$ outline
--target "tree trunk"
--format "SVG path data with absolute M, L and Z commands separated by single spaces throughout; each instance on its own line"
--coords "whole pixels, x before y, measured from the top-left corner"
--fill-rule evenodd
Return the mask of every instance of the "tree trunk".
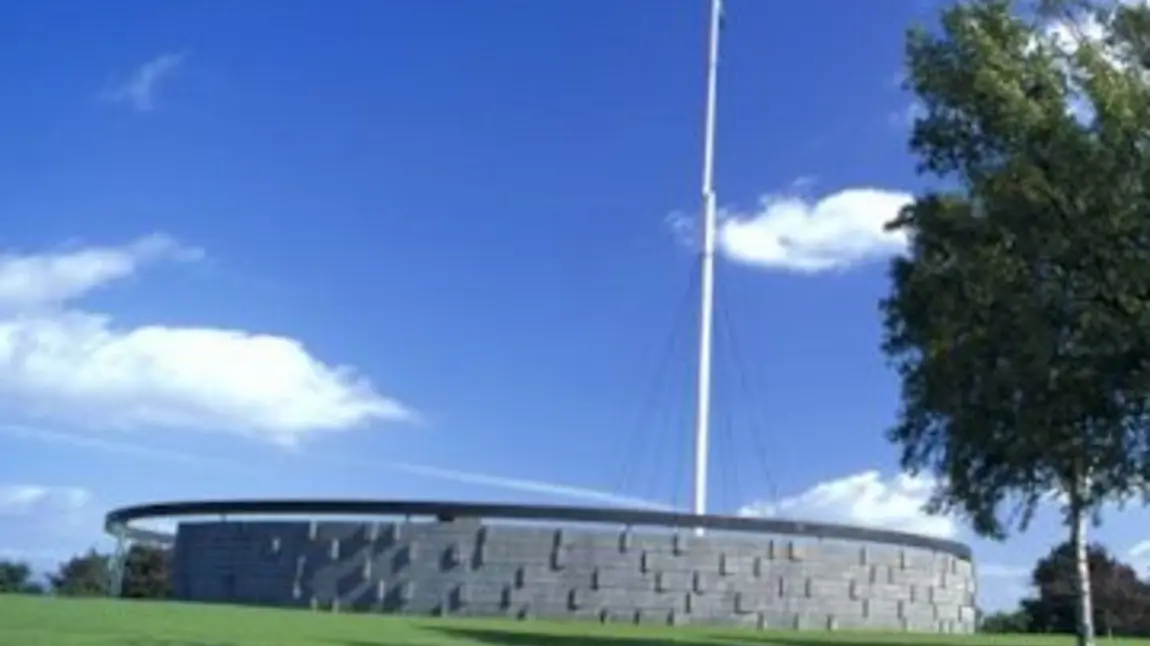
M 1077 610 L 1077 646 L 1095 646 L 1095 636 L 1092 597 L 1086 535 L 1089 518 L 1082 504 L 1080 491 L 1076 488 L 1071 493 L 1070 512 L 1071 538 L 1076 560 Z

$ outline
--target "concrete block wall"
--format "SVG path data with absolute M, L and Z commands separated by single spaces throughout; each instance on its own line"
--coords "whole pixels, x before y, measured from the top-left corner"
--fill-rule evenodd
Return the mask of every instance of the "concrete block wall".
M 943 633 L 971 633 L 975 625 L 975 582 L 972 562 L 930 549 L 788 537 L 711 532 L 701 538 L 689 532 L 595 529 L 582 526 L 551 528 L 463 519 L 449 522 L 299 522 L 269 521 L 182 523 L 177 532 L 173 570 L 175 596 L 182 600 L 298 607 L 341 612 L 377 612 L 437 615 L 532 617 L 663 624 L 700 623 L 739 624 L 771 629 L 843 629 L 866 628 Z

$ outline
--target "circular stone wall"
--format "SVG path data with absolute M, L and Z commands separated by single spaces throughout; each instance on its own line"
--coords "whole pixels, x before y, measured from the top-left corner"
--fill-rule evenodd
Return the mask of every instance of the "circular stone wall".
M 182 522 L 176 534 L 173 567 L 173 593 L 180 600 L 300 607 L 333 611 L 567 619 L 664 624 L 701 623 L 741 624 L 773 629 L 878 629 L 958 633 L 974 632 L 974 570 L 966 546 L 922 537 L 837 526 L 647 512 L 498 506 L 495 521 L 478 506 L 469 506 L 471 512 L 385 522 L 258 521 Z M 682 526 L 702 518 L 724 528 L 765 528 L 769 533 L 717 529 L 700 536 L 689 530 L 654 529 L 650 521 L 664 516 Z M 611 528 L 574 524 L 570 515 L 533 512 L 572 510 L 579 515 L 606 514 L 605 521 L 630 514 L 634 526 Z M 109 516 L 109 531 L 122 531 L 125 526 Z M 531 524 L 505 522 L 507 518 L 531 518 Z M 555 516 L 547 527 L 540 519 Z

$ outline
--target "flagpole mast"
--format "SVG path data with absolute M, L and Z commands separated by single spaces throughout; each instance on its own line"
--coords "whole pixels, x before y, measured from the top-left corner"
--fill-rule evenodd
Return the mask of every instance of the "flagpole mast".
M 693 503 L 693 513 L 699 515 L 707 513 L 707 497 L 711 396 L 712 349 L 713 339 L 714 275 L 716 237 L 716 199 L 713 179 L 719 39 L 722 17 L 722 0 L 712 0 L 710 26 L 703 175 L 702 181 L 703 213 L 703 241 L 700 262 L 701 267 L 700 340 L 698 362 L 698 386 L 695 437 L 695 453 Z M 702 533 L 701 527 L 695 530 Z

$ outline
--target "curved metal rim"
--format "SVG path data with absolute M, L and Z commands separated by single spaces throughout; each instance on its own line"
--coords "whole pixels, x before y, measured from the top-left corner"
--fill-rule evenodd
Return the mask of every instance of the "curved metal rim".
M 108 533 L 134 540 L 160 542 L 172 540 L 172 535 L 131 526 L 132 521 L 170 517 L 247 515 L 388 516 L 418 516 L 449 520 L 459 518 L 483 518 L 513 520 L 548 520 L 587 523 L 710 529 L 874 543 L 927 549 L 947 553 L 965 560 L 971 560 L 972 554 L 970 547 L 960 542 L 904 532 L 835 524 L 778 519 L 694 514 L 677 512 L 638 509 L 403 500 L 341 499 L 239 499 L 165 502 L 129 506 L 112 510 L 105 516 L 105 528 Z

